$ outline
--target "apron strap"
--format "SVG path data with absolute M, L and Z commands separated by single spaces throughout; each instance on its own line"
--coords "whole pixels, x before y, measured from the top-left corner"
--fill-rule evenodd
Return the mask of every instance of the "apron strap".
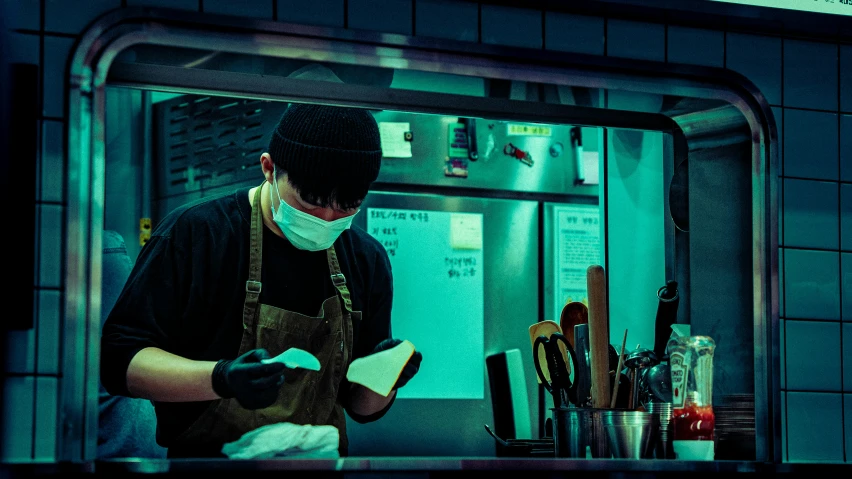
M 327 249 L 327 258 L 329 269 L 331 273 L 331 279 L 335 287 L 338 291 L 343 302 L 347 312 L 352 313 L 352 307 L 350 293 L 346 285 L 346 281 L 345 277 L 341 272 L 335 249 L 333 245 Z
M 244 329 L 248 329 L 250 324 L 254 328 L 259 297 L 261 290 L 262 240 L 263 232 L 263 223 L 261 201 L 261 192 L 263 185 L 262 183 L 256 190 L 252 207 L 250 234 L 250 246 L 249 269 L 248 279 L 246 283 L 246 294 L 243 313 L 243 323 Z

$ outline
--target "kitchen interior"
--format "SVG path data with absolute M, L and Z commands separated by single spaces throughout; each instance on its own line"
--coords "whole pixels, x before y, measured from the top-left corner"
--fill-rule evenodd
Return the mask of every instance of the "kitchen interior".
M 56 5 L 42 1 L 40 23 L 15 35 L 36 38 L 44 56 L 66 42 L 69 54 L 64 89 L 44 84 L 44 155 L 52 153 L 49 138 L 57 139 L 68 177 L 61 186 L 37 193 L 42 238 L 52 217 L 60 222 L 61 241 L 43 244 L 35 274 L 41 305 L 35 320 L 35 367 L 27 370 L 14 355 L 27 347 L 17 330 L 9 333 L 10 355 L 4 422 L 30 432 L 3 445 L 3 462 L 74 465 L 108 474 L 210 472 L 206 461 L 159 461 L 127 457 L 96 461 L 98 318 L 101 312 L 100 249 L 103 231 L 118 232 L 133 259 L 163 215 L 180 204 L 261 182 L 257 159 L 277 118 L 290 102 L 325 103 L 370 109 L 382 129 L 382 172 L 353 224 L 376 237 L 389 252 L 395 273 L 394 333 L 413 341 L 428 359 L 384 419 L 370 424 L 349 423 L 350 457 L 336 461 L 294 459 L 215 462 L 221 473 L 281 473 L 312 469 L 352 474 L 446 474 L 479 469 L 572 474 L 819 473 L 848 458 L 850 425 L 842 356 L 848 324 L 841 323 L 841 282 L 820 284 L 841 263 L 824 216 L 797 205 L 796 188 L 842 186 L 843 165 L 822 168 L 822 159 L 849 155 L 840 101 L 849 87 L 849 46 L 823 36 L 828 16 L 768 13 L 764 8 L 715 6 L 718 16 L 654 14 L 700 3 L 640 0 L 626 10 L 501 2 L 386 1 L 389 12 L 410 3 L 412 28 L 363 28 L 367 1 L 316 2 L 343 5 L 341 29 L 297 19 L 284 24 L 286 0 L 275 1 L 267 18 L 246 20 L 258 7 L 230 14 L 206 0 L 188 10 L 138 9 L 128 0 L 74 42 L 85 28 L 55 26 Z M 470 3 L 478 34 L 460 41 L 433 39 L 428 9 L 470 13 Z M 55 292 L 63 329 L 56 339 L 57 372 L 44 372 L 48 351 L 45 297 Z M 343 82 L 291 79 L 287 75 L 307 65 L 323 65 Z M 818 71 L 838 95 L 822 95 L 798 73 Z M 10 415 L 8 404 L 22 404 L 23 391 L 37 392 L 34 409 Z M 809 375 L 819 355 L 824 350 L 826 373 Z M 65 259 L 53 280 L 45 259 Z M 56 183 L 41 165 L 40 188 Z M 810 121 L 836 110 L 835 123 Z M 55 391 L 55 408 L 40 404 Z M 689 447 L 678 459 L 676 440 Z
M 662 131 L 609 127 L 601 118 L 584 118 L 580 110 L 601 107 L 606 93 L 599 89 L 219 52 L 144 45 L 124 50 L 113 64 L 105 93 L 105 166 L 104 227 L 125 237 L 132 258 L 162 217 L 180 204 L 260 182 L 259 157 L 288 102 L 222 92 L 187 93 L 178 88 L 139 87 L 140 66 L 165 66 L 163 70 L 274 75 L 314 94 L 348 85 L 396 92 L 447 95 L 454 99 L 483 98 L 506 102 L 480 116 L 452 114 L 452 101 L 436 103 L 427 111 L 370 107 L 380 129 L 383 154 L 381 172 L 353 224 L 375 237 L 388 251 L 394 274 L 393 334 L 412 341 L 428 360 L 383 419 L 369 424 L 347 423 L 351 456 L 674 459 L 675 419 L 690 390 L 690 401 L 716 415 L 715 431 L 699 437 L 715 448 L 714 459 L 755 461 L 754 383 L 750 370 L 736 365 L 753 363 L 751 320 L 729 321 L 696 312 L 706 297 L 689 289 L 710 275 L 687 251 L 719 246 L 694 240 L 690 231 L 723 227 L 741 238 L 747 226 L 709 216 L 696 220 L 689 212 L 717 202 L 725 190 L 689 192 L 687 163 Z M 705 370 L 698 380 L 672 386 L 669 343 L 704 341 Z M 695 102 L 670 95 L 624 96 L 608 92 L 610 109 L 621 103 L 654 111 L 686 112 Z M 739 123 L 689 153 L 701 172 L 703 158 L 728 154 L 731 165 L 741 159 L 726 152 L 747 140 Z M 525 117 L 516 104 L 571 107 L 578 122 L 565 123 Z M 293 80 L 289 75 L 307 68 L 332 76 Z M 749 305 L 730 302 L 729 312 Z

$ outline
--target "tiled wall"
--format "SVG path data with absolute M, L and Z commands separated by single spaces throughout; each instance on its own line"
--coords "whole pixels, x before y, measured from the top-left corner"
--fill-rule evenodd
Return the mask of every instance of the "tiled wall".
M 38 226 L 34 315 L 36 327 L 30 331 L 12 333 L 2 350 L 9 362 L 3 377 L 3 428 L 0 439 L 0 456 L 4 462 L 52 461 L 56 459 L 57 402 L 62 373 L 58 358 L 62 321 L 63 215 L 66 201 L 62 178 L 66 166 L 62 140 L 66 123 L 63 82 L 67 58 L 77 34 L 97 15 L 114 8 L 143 4 L 293 22 L 373 30 L 515 46 L 732 68 L 750 78 L 767 96 L 783 134 L 781 238 L 783 345 L 782 373 L 785 460 L 852 461 L 852 366 L 842 362 L 852 351 L 852 141 L 852 46 L 659 24 L 439 0 L 259 0 L 5 0 L 0 3 L 12 34 L 11 50 L 14 60 L 41 65 L 40 140 L 37 202 Z

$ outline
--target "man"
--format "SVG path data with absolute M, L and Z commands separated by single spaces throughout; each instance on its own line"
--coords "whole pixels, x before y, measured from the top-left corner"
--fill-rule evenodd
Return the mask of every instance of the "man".
M 388 398 L 346 380 L 345 375 L 351 360 L 394 347 L 402 341 L 391 338 L 392 275 L 388 255 L 380 244 L 361 229 L 349 227 L 380 168 L 382 154 L 377 124 L 367 110 L 293 103 L 282 116 L 260 161 L 265 181 L 259 186 L 209 198 L 179 208 L 162 219 L 143 250 L 102 331 L 102 384 L 112 394 L 147 398 L 155 402 L 158 420 L 158 443 L 169 448 L 169 457 L 220 457 L 221 446 L 260 426 L 280 422 L 335 425 L 340 431 L 340 455 L 348 454 L 344 410 L 358 423 L 381 418 L 392 405 L 396 393 L 418 370 L 422 357 L 419 351 L 412 356 Z M 293 346 L 311 352 L 321 363 L 320 372 L 286 368 L 281 364 L 260 362 Z

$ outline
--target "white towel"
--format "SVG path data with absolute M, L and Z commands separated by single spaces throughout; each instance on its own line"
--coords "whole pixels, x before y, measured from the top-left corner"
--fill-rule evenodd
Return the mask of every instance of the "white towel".
M 225 444 L 221 452 L 231 459 L 261 459 L 278 457 L 297 458 L 339 458 L 339 432 L 336 427 L 328 425 L 300 425 L 284 422 L 264 426 L 246 433 L 238 440 Z

